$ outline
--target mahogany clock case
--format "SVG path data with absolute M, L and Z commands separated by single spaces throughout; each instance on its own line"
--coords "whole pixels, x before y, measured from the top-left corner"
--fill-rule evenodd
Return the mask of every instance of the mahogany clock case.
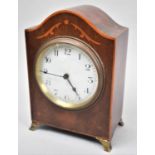
M 122 115 L 123 96 L 124 86 L 125 69 L 126 59 L 127 44 L 128 34 L 128 29 L 119 25 L 112 20 L 108 15 L 99 9 L 95 7 L 91 6 L 81 6 L 73 8 L 59 11 L 51 15 L 47 18 L 39 25 L 35 27 L 31 28 L 25 30 L 27 54 L 28 72 L 30 92 L 31 110 L 32 121 L 39 124 L 48 125 L 57 128 L 67 130 L 72 132 L 90 136 L 93 137 L 100 137 L 107 140 L 111 141 L 112 136 L 114 131 L 121 119 Z M 35 64 L 35 59 L 38 51 L 41 46 L 46 42 L 53 38 L 65 36 L 76 38 L 83 41 L 94 49 L 100 57 L 101 61 L 104 65 L 105 81 L 105 87 L 96 102 L 92 104 L 88 107 L 80 110 L 67 110 L 59 107 L 52 103 L 44 96 L 39 87 L 36 80 L 34 68 Z

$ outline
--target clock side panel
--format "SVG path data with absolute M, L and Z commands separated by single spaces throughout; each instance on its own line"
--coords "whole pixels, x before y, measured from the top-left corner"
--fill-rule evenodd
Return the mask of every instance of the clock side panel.
M 116 40 L 116 47 L 115 58 L 113 74 L 113 81 L 112 100 L 111 115 L 112 119 L 111 134 L 111 138 L 114 132 L 114 131 L 118 125 L 118 124 L 122 118 L 123 102 L 124 94 L 125 76 L 126 63 L 127 47 L 128 35 L 128 31 L 126 28 L 126 31 L 119 36 Z
M 114 55 L 113 57 L 115 47 L 114 40 L 110 40 L 102 36 L 92 29 L 88 24 L 78 17 L 71 14 L 65 13 L 56 16 L 47 20 L 38 30 L 32 31 L 28 29 L 26 31 L 27 58 L 29 79 L 31 109 L 32 120 L 38 121 L 42 124 L 51 126 L 57 128 L 62 129 L 81 134 L 86 135 L 93 137 L 101 137 L 105 139 L 110 139 L 110 127 L 111 117 L 110 119 L 111 90 L 113 63 Z M 36 56 L 38 51 L 42 44 L 56 37 L 60 37 L 62 36 L 66 36 L 79 39 L 91 46 L 96 51 L 97 55 L 101 61 L 104 66 L 105 78 L 105 86 L 96 102 L 87 108 L 80 110 L 76 110 L 72 111 L 63 109 L 55 105 L 44 96 L 40 89 L 38 85 L 35 77 L 35 73 L 34 69 Z

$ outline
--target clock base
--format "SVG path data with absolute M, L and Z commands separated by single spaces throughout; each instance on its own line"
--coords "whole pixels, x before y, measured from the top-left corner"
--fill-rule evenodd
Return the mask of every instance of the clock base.
M 117 124 L 120 126 L 124 126 L 124 123 L 122 119 L 121 119 L 119 123 Z
M 101 137 L 95 137 L 102 145 L 104 149 L 106 152 L 110 152 L 112 148 L 111 143 L 111 141 L 109 140 L 104 139 Z M 32 123 L 29 129 L 32 131 L 34 131 L 40 127 L 41 125 L 42 124 L 37 121 L 32 121 Z M 119 124 L 121 122 L 122 123 L 120 120 Z
M 101 143 L 103 147 L 106 152 L 110 152 L 112 148 L 111 143 L 111 141 L 110 140 L 106 140 L 100 137 L 96 137 L 97 140 Z
M 36 121 L 32 121 L 31 127 L 29 128 L 31 131 L 35 131 L 36 129 L 40 127 L 40 123 Z

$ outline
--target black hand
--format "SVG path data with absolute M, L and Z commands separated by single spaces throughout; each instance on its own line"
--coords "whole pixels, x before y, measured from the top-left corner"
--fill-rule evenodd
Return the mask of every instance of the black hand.
M 81 99 L 75 87 L 74 86 L 73 90 L 76 94 L 78 96 L 79 100 Z
M 76 89 L 72 84 L 69 78 L 69 75 L 68 74 L 64 74 L 63 78 L 66 79 L 72 88 L 72 89 L 76 94 L 79 98 L 80 100 L 80 97 Z
M 49 73 L 46 71 L 39 71 L 42 72 L 45 74 L 47 74 L 59 77 L 63 77 L 63 76 L 55 74 Z
M 80 100 L 80 97 L 75 87 L 74 87 L 69 79 L 69 75 L 67 74 L 62 75 L 64 76 L 60 75 L 51 73 L 46 72 L 48 71 L 41 71 L 43 70 L 39 71 L 45 74 L 54 75 L 52 76 L 62 77 L 67 80 L 70 85 L 72 88 L 72 89 L 76 94 L 79 98 Z

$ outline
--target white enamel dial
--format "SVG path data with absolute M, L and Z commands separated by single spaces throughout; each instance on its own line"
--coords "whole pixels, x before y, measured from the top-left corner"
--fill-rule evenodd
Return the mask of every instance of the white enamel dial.
M 98 88 L 99 79 L 98 72 L 93 60 L 92 59 L 88 53 L 80 48 L 71 44 L 67 43 L 56 43 L 50 45 L 43 50 L 37 63 L 37 76 L 39 76 L 39 80 L 37 81 L 41 82 L 40 87 L 45 90 L 42 92 L 54 102 L 59 102 L 67 105 L 68 104 L 77 105 L 83 103 L 87 103 L 87 101 L 91 99 L 95 94 Z M 45 94 L 47 93 L 48 95 Z

